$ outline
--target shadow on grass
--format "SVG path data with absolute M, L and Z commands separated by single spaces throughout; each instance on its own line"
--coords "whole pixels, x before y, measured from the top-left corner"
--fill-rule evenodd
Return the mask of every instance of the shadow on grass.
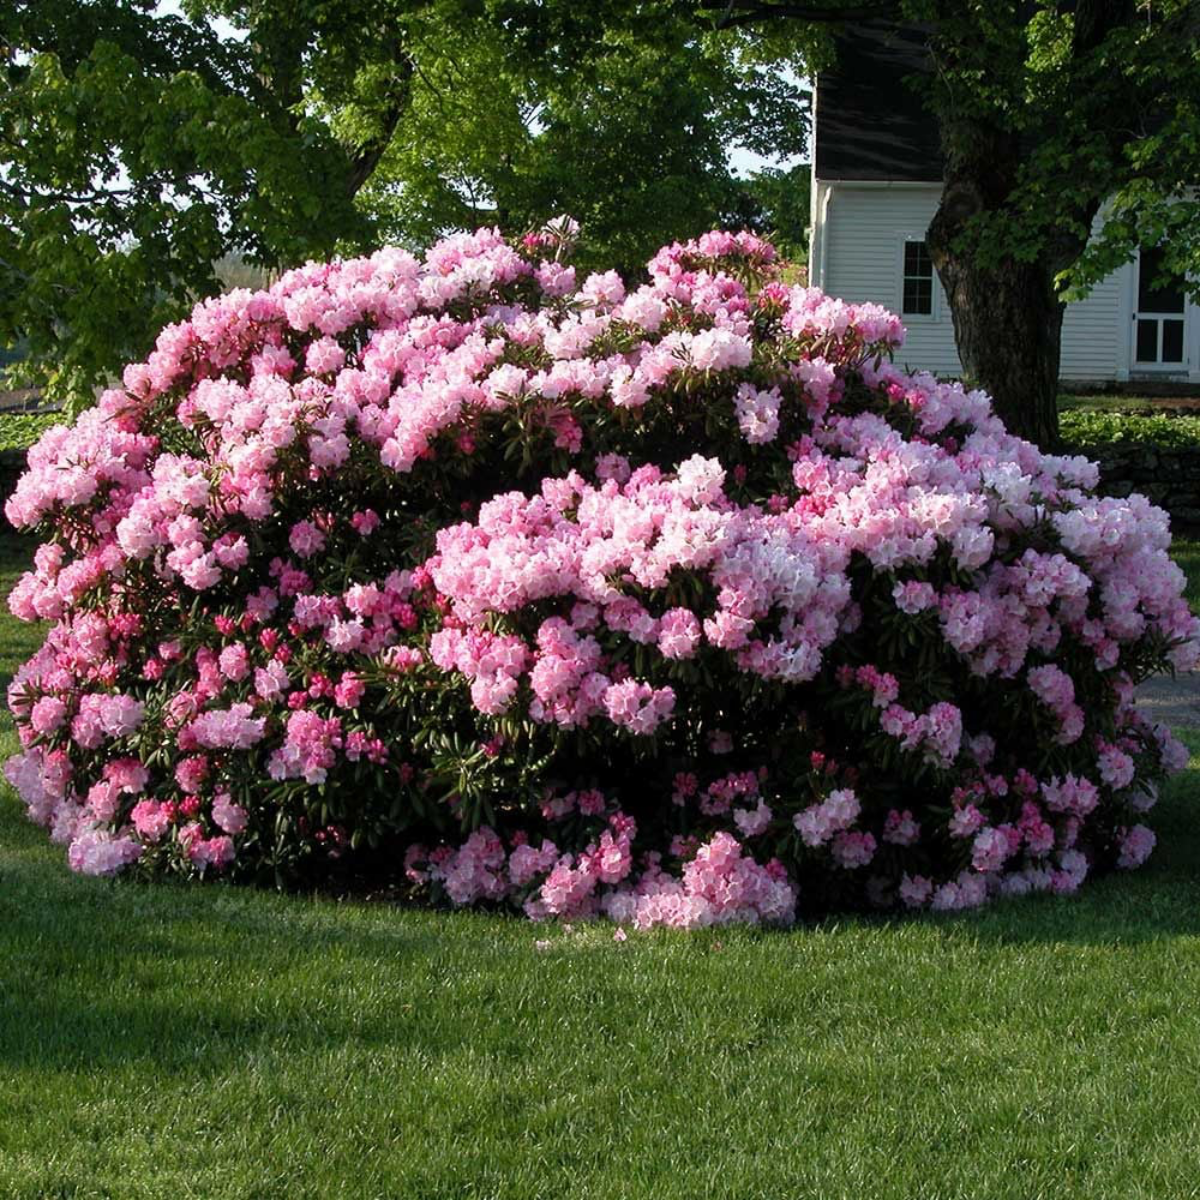
M 431 921 L 389 921 L 385 912 L 298 897 L 282 897 L 233 886 L 78 879 L 40 854 L 0 856 L 0 1064 L 71 1070 L 145 1062 L 157 1071 L 220 1072 L 266 1046 L 308 1056 L 352 1040 L 367 1045 L 415 1043 L 430 1053 L 452 1053 L 463 1041 L 452 1030 L 425 1027 L 401 1006 L 381 1006 L 380 975 L 400 982 L 419 964 L 421 978 L 436 977 L 444 943 Z
M 145 1064 L 157 1073 L 216 1076 L 265 1054 L 318 1058 L 352 1044 L 374 1052 L 413 1051 L 430 1063 L 473 1050 L 478 1023 L 497 1005 L 510 1007 L 535 985 L 537 968 L 527 953 L 535 933 L 520 923 L 482 914 L 444 914 L 260 892 L 245 887 L 84 879 L 70 875 L 57 849 L 3 828 L 21 819 L 10 797 L 0 808 L 0 1063 L 9 1067 L 68 1072 Z M 696 953 L 685 955 L 713 995 L 739 990 L 728 956 L 708 954 L 715 936 L 739 944 L 743 965 L 819 959 L 836 975 L 842 958 L 885 965 L 916 961 L 920 972 L 962 980 L 964 956 L 1029 954 L 1050 977 L 1068 946 L 1074 963 L 1125 964 L 1133 979 L 1146 963 L 1159 970 L 1173 959 L 1171 941 L 1200 938 L 1200 834 L 1191 812 L 1200 789 L 1200 771 L 1192 769 L 1172 782 L 1157 817 L 1161 848 L 1149 867 L 1088 882 L 1077 896 L 1009 900 L 973 913 L 880 918 L 833 917 L 792 930 L 655 935 L 638 945 L 641 987 L 659 995 L 679 966 L 678 954 L 689 940 Z M 597 995 L 614 985 L 581 962 L 576 967 Z

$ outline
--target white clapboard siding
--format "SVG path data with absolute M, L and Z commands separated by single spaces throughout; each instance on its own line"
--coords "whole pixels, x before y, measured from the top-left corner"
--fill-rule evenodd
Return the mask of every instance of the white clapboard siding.
M 1091 290 L 1084 300 L 1067 305 L 1064 317 L 1060 363 L 1060 376 L 1065 379 L 1097 381 L 1113 380 L 1126 373 L 1129 314 L 1127 296 L 1129 266 L 1114 271 Z M 1092 226 L 1093 234 L 1097 233 L 1104 222 L 1098 215 Z
M 824 208 L 825 234 L 823 291 L 851 302 L 877 302 L 899 314 L 901 303 L 903 241 L 907 238 L 921 240 L 937 207 L 941 185 L 890 187 L 882 185 L 869 187 L 835 184 Z M 958 376 L 962 369 L 956 351 L 949 309 L 940 283 L 935 276 L 933 317 L 904 317 L 908 335 L 896 356 L 897 364 L 946 376 Z
M 874 301 L 901 313 L 903 244 L 906 239 L 922 240 L 936 210 L 941 189 L 940 184 L 862 185 L 820 182 L 820 202 L 814 205 L 814 218 L 823 224 L 820 263 L 813 262 L 813 277 L 827 293 L 854 302 Z M 1068 306 L 1064 322 L 1061 373 L 1065 379 L 1115 380 L 1123 358 L 1122 315 L 1126 321 L 1123 271 L 1118 271 L 1099 284 L 1085 300 Z M 941 284 L 935 275 L 933 316 L 904 316 L 908 336 L 896 357 L 898 365 L 951 377 L 961 374 L 949 308 Z

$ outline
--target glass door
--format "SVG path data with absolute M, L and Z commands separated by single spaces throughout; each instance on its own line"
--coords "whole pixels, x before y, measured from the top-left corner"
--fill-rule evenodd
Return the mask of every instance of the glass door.
M 1186 358 L 1186 294 L 1179 278 L 1160 283 L 1163 257 L 1161 248 L 1143 248 L 1139 253 L 1138 272 L 1137 309 L 1134 314 L 1135 330 L 1135 363 L 1140 366 L 1181 370 Z

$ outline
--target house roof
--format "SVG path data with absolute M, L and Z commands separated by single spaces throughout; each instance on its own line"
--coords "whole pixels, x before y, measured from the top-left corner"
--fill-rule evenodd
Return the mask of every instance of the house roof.
M 816 83 L 815 144 L 815 177 L 828 180 L 885 180 L 941 182 L 944 172 L 937 124 L 923 104 L 920 92 L 906 78 L 931 73 L 925 28 L 864 21 L 838 35 L 836 66 L 819 74 Z

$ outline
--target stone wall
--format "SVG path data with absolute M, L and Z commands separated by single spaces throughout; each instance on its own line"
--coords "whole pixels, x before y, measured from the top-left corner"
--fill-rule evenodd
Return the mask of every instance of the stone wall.
M 1134 492 L 1140 492 L 1171 514 L 1173 529 L 1200 530 L 1200 449 L 1165 449 L 1148 445 L 1132 445 L 1122 447 L 1112 446 L 1102 452 L 1086 451 L 1086 456 L 1099 462 L 1101 475 L 1101 493 L 1123 498 Z

